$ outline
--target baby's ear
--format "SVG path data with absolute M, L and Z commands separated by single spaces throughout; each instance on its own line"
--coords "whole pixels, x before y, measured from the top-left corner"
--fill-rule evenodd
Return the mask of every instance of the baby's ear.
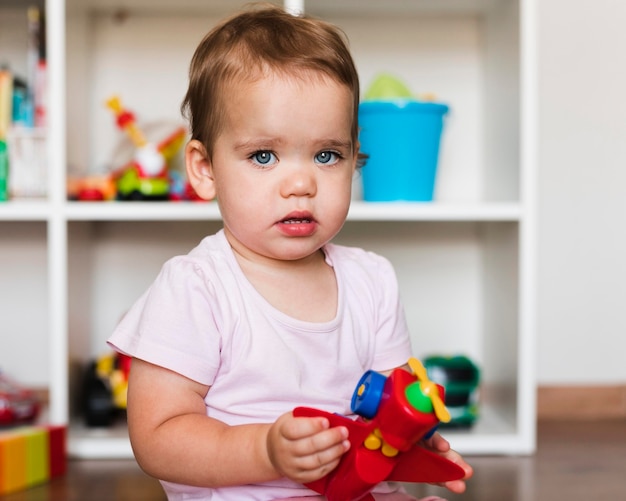
M 205 147 L 199 140 L 192 140 L 186 145 L 185 152 L 185 161 L 188 180 L 198 196 L 204 200 L 212 200 L 216 197 L 215 183 L 213 175 L 212 166 Z

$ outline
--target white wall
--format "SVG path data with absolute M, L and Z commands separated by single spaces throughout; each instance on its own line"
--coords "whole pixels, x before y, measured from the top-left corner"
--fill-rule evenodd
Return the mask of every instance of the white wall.
M 622 0 L 546 0 L 537 2 L 539 10 L 539 119 L 540 132 L 538 190 L 538 378 L 540 384 L 609 384 L 626 382 L 626 73 L 624 50 L 626 46 L 626 3 Z

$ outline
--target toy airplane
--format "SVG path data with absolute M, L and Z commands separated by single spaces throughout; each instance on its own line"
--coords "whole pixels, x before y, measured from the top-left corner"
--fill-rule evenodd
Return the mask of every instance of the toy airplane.
M 419 482 L 437 483 L 464 478 L 465 473 L 461 467 L 420 445 L 421 440 L 433 433 L 439 422 L 449 421 L 450 416 L 443 402 L 443 388 L 429 380 L 425 369 L 417 359 L 412 358 L 408 362 L 413 374 L 403 369 L 396 369 L 387 377 L 374 371 L 367 371 L 359 382 L 352 399 L 352 411 L 360 416 L 357 420 L 316 409 L 301 407 L 294 409 L 294 417 L 327 417 L 331 426 L 345 426 L 348 430 L 351 447 L 334 470 L 323 478 L 305 485 L 316 492 L 325 496 L 328 501 L 374 501 L 370 491 L 382 481 Z

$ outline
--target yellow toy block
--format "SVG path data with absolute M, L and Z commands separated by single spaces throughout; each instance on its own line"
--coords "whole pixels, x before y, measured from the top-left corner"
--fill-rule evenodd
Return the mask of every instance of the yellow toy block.
M 42 428 L 31 428 L 25 430 L 26 446 L 26 485 L 31 486 L 45 482 L 50 479 L 50 457 L 48 434 L 46 430 Z

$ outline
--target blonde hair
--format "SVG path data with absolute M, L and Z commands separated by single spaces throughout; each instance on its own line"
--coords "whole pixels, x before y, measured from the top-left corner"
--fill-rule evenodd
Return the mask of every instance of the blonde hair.
M 265 75 L 270 71 L 306 78 L 309 71 L 319 72 L 348 87 L 353 95 L 353 124 L 351 132 L 353 144 L 357 145 L 358 131 L 359 80 L 355 65 L 348 48 L 347 40 L 343 32 L 330 23 L 304 16 L 294 16 L 275 6 L 263 5 L 242 12 L 224 21 L 209 32 L 200 43 L 195 52 L 190 65 L 188 90 L 181 107 L 183 114 L 189 120 L 192 138 L 200 141 L 205 147 L 210 158 L 214 143 L 223 126 L 224 116 L 224 99 L 230 84 L 239 81 L 252 81 Z

